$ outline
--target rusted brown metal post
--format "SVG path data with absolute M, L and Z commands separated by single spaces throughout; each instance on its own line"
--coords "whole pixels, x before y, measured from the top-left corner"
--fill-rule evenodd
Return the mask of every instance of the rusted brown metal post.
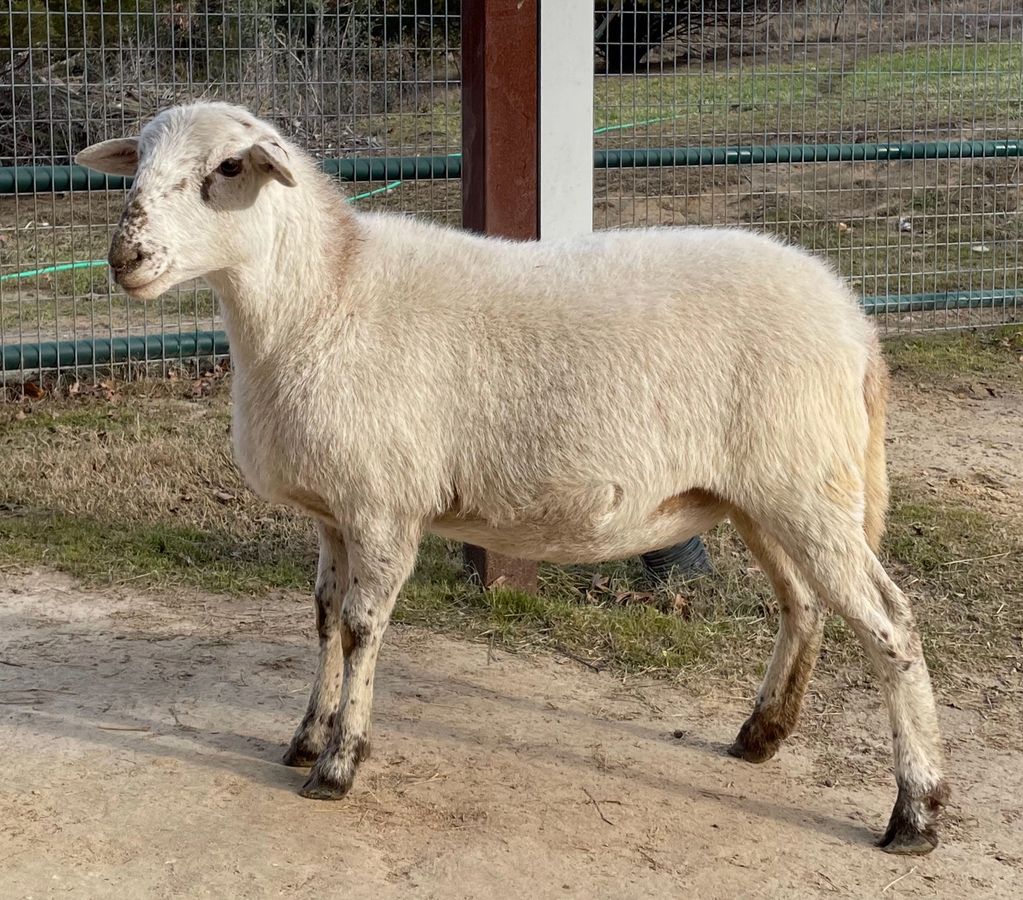
M 461 33 L 462 47 L 462 187 L 463 226 L 472 231 L 531 241 L 539 237 L 539 173 L 538 140 L 539 93 L 538 54 L 539 0 L 470 0 L 462 5 Z M 537 564 L 508 557 L 466 544 L 465 557 L 470 568 L 486 587 L 497 585 L 529 591 L 537 589 Z

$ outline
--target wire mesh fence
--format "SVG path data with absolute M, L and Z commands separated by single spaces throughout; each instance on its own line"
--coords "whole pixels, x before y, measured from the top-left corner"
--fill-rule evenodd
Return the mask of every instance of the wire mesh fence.
M 784 3 L 773 0 L 596 0 L 594 11 L 595 226 L 599 228 L 670 224 L 739 224 L 773 231 L 831 258 L 891 332 L 1015 322 L 1023 308 L 1017 295 L 1023 227 L 1018 155 L 1023 129 L 1023 8 L 1010 0 L 806 0 Z M 131 336 L 146 369 L 195 368 L 226 349 L 220 342 L 165 339 L 216 333 L 220 324 L 215 300 L 202 284 L 187 285 L 150 304 L 131 303 L 111 285 L 103 260 L 124 190 L 77 190 L 64 176 L 75 152 L 94 141 L 130 133 L 163 107 L 200 97 L 246 104 L 323 159 L 457 157 L 460 147 L 460 2 L 453 0 L 88 0 L 59 4 L 12 0 L 0 21 L 0 343 L 4 348 L 3 384 L 20 385 L 44 363 L 37 349 L 50 342 L 87 342 L 88 352 L 69 343 L 49 359 L 59 374 L 80 377 L 109 369 L 102 347 Z M 452 177 L 403 179 L 383 169 L 348 189 L 361 207 L 408 211 L 456 225 L 460 219 L 460 185 Z
M 78 348 L 50 358 L 73 377 L 107 370 L 96 365 L 112 342 L 130 336 L 159 370 L 197 366 L 195 340 L 165 341 L 162 336 L 209 334 L 221 326 L 215 300 L 201 283 L 183 286 L 151 304 L 132 303 L 112 285 L 103 262 L 126 190 L 69 191 L 62 178 L 75 153 L 92 142 L 133 133 L 161 108 L 196 99 L 217 99 L 244 104 L 323 159 L 438 156 L 458 152 L 460 144 L 458 31 L 457 0 L 234 0 L 88 0 L 58 5 L 15 0 L 0 17 L 0 192 L 7 174 L 8 193 L 0 193 L 0 342 L 5 349 L 4 383 L 21 384 L 39 356 L 14 350 L 52 342 L 103 341 L 97 353 Z M 456 224 L 460 219 L 460 189 L 457 180 L 385 180 L 351 184 L 349 193 L 359 205 L 406 210 Z M 198 343 L 211 354 L 224 352 L 223 341 Z M 32 176 L 28 189 L 17 190 L 17 179 Z
M 766 229 L 828 256 L 876 313 L 884 330 L 899 332 L 1015 321 L 1023 307 L 1017 286 L 1022 242 L 1019 141 L 1023 134 L 1023 7 L 1017 3 L 982 0 L 915 2 L 832 0 L 800 3 L 742 0 L 666 3 L 605 1 L 598 6 L 598 47 L 604 70 L 595 80 L 596 147 L 617 158 L 639 148 L 685 148 L 718 149 L 716 165 L 608 169 L 596 172 L 596 227 L 657 224 L 734 224 Z M 739 147 L 752 149 L 750 156 L 722 151 Z M 804 162 L 811 147 L 816 158 L 841 161 Z

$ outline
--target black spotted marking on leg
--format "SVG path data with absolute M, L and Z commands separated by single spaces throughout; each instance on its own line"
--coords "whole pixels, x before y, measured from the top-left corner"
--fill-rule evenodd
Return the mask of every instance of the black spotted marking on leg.
M 310 712 L 304 718 L 301 725 L 292 740 L 282 759 L 284 765 L 292 767 L 307 767 L 313 765 L 323 748 L 322 744 L 314 743 L 309 736 L 309 728 L 314 718 Z
M 901 785 L 886 831 L 878 843 L 879 847 L 892 854 L 911 855 L 923 855 L 931 852 L 939 843 L 936 827 L 936 822 L 951 793 L 946 782 L 943 780 L 921 795 Z
M 373 638 L 372 626 L 348 617 L 342 617 L 341 628 L 342 646 L 343 654 L 347 657 Z
M 326 777 L 321 770 L 320 765 L 316 766 L 299 792 L 301 796 L 311 799 L 324 800 L 339 800 L 348 794 L 353 786 L 357 766 L 370 756 L 370 742 L 367 736 L 361 735 L 345 741 L 337 755 L 343 763 L 346 759 L 349 764 L 341 766 L 347 774 L 347 778 L 336 780 Z
M 287 766 L 292 767 L 309 767 L 314 765 L 319 756 L 319 752 L 304 744 L 297 744 L 293 743 L 287 750 L 282 758 L 282 763 Z
M 358 764 L 369 758 L 371 751 L 371 744 L 369 738 L 365 735 L 358 735 L 352 742 L 352 755 L 355 763 Z

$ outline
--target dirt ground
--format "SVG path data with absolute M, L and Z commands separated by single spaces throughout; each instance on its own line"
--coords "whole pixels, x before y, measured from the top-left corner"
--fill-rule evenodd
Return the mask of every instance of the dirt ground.
M 564 897 L 1019 896 L 1023 877 L 1023 762 L 1019 741 L 1021 709 L 988 707 L 983 695 L 938 695 L 955 794 L 938 851 L 924 859 L 888 857 L 871 846 L 894 800 L 886 719 L 878 696 L 857 673 L 840 671 L 814 681 L 802 727 L 774 761 L 756 768 L 723 753 L 748 710 L 754 685 L 680 684 L 598 673 L 558 656 L 507 653 L 413 628 L 391 628 L 377 683 L 374 751 L 346 802 L 319 805 L 296 796 L 305 773 L 281 766 L 279 757 L 302 712 L 315 658 L 308 601 L 289 593 L 236 601 L 214 596 L 82 590 L 64 576 L 9 567 L 0 574 L 0 738 L 8 770 L 0 788 L 0 870 L 5 896 L 140 896 Z M 994 396 L 980 383 L 939 390 L 902 383 L 894 396 L 890 443 L 893 470 L 925 480 L 937 492 L 991 505 L 1014 528 L 1023 496 L 1023 424 L 1018 397 Z M 1019 684 L 1019 672 L 976 672 L 976 683 L 1009 684 Z
M 817 685 L 810 716 L 830 706 L 827 740 L 796 737 L 774 761 L 758 768 L 722 753 L 746 711 L 747 698 L 695 696 L 687 687 L 619 680 L 557 659 L 514 656 L 408 629 L 392 630 L 378 679 L 374 753 L 347 802 L 318 805 L 295 795 L 305 773 L 280 766 L 278 758 L 302 710 L 313 661 L 306 611 L 291 598 L 230 601 L 84 593 L 63 577 L 31 572 L 11 579 L 0 592 L 4 636 L 0 672 L 1 731 L 7 770 L 0 793 L 0 864 L 7 897 L 237 896 L 469 897 L 852 896 L 1017 896 L 1023 867 L 1023 763 L 1011 735 L 988 735 L 981 713 L 944 704 L 941 715 L 957 790 L 941 848 L 923 861 L 891 858 L 870 845 L 893 799 L 884 716 L 875 695 L 837 684 Z

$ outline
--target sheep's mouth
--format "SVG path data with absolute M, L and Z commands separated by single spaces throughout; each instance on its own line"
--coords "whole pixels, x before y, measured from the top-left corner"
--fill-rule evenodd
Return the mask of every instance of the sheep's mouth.
M 154 299 L 172 286 L 172 281 L 167 277 L 168 273 L 163 272 L 154 276 L 149 274 L 139 276 L 138 272 L 115 276 L 119 286 L 133 299 L 146 300 Z

